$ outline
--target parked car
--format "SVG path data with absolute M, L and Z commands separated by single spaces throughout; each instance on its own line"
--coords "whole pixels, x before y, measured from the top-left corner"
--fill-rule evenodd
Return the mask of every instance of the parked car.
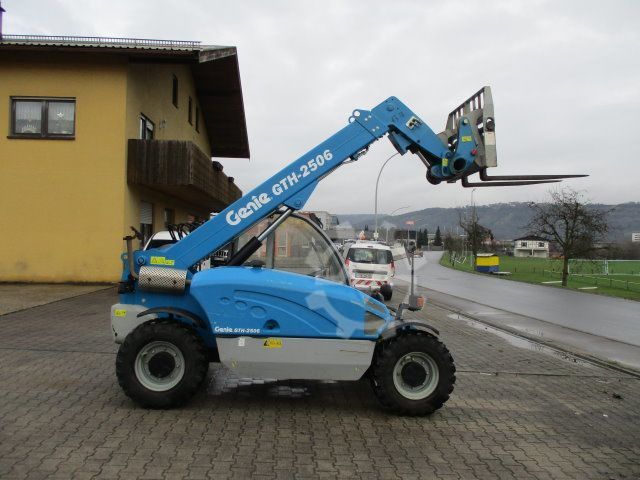
M 176 243 L 176 241 L 169 231 L 160 231 L 153 234 L 144 246 L 143 250 L 147 250 L 151 249 L 160 248 L 166 245 Z M 208 258 L 201 261 L 198 265 L 198 270 L 207 269 L 211 267 L 211 260 L 212 259 Z M 215 259 L 222 254 L 226 253 L 226 251 L 220 250 L 212 255 Z
M 391 278 L 395 275 L 395 267 L 392 252 L 390 247 L 381 243 L 364 241 L 359 241 L 344 247 L 347 251 L 345 257 L 345 264 L 347 268 L 352 286 L 367 293 L 372 294 L 381 293 L 385 301 L 391 300 L 393 285 Z M 385 284 L 389 286 L 381 290 L 381 287 Z

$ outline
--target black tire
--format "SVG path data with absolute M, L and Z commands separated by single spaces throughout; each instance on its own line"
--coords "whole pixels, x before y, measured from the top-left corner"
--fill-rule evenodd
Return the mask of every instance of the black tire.
M 371 382 L 375 395 L 384 407 L 398 414 L 416 416 L 428 415 L 440 408 L 448 399 L 453 390 L 456 378 L 453 358 L 443 343 L 433 336 L 422 332 L 417 332 L 398 335 L 388 340 L 376 347 L 371 373 Z M 397 386 L 417 389 L 414 398 L 408 398 Z M 426 373 L 427 369 L 417 362 L 437 367 L 437 378 Z M 396 381 L 394 381 L 394 370 L 397 364 Z M 405 374 L 408 378 L 407 382 L 412 382 L 416 385 L 405 383 Z M 411 361 L 416 356 L 418 361 Z M 425 388 L 422 393 L 419 388 Z
M 387 295 L 382 294 L 383 297 L 385 302 L 387 302 L 391 300 L 393 295 L 393 293 L 392 291 Z
M 116 360 L 116 373 L 119 383 L 125 394 L 141 406 L 151 408 L 170 408 L 182 405 L 192 398 L 206 377 L 209 363 L 206 350 L 200 338 L 186 326 L 173 322 L 152 321 L 141 325 L 127 336 L 119 349 Z M 156 389 L 151 388 L 144 383 L 149 381 Z M 154 384 L 155 378 L 159 383 Z M 157 351 L 153 348 L 158 345 Z

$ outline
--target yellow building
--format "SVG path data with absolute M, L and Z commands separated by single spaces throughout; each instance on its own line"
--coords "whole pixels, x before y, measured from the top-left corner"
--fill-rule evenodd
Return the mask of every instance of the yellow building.
M 0 41 L 0 132 L 7 132 L 0 136 L 0 211 L 5 231 L 0 241 L 0 281 L 41 282 L 117 282 L 121 272 L 122 237 L 134 226 L 147 237 L 171 223 L 185 222 L 190 214 L 205 220 L 210 212 L 219 211 L 241 195 L 240 190 L 211 157 L 249 158 L 249 151 L 236 48 L 203 46 L 198 42 L 3 35 Z

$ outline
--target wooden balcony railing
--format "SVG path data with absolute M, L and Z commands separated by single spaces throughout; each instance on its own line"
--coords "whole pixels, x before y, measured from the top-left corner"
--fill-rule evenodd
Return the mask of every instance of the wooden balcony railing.
M 147 140 L 129 139 L 128 144 L 128 154 L 127 177 L 129 184 L 144 186 L 150 188 L 211 211 L 220 211 L 241 196 L 241 191 L 235 184 L 232 177 L 227 177 L 218 162 L 214 162 L 191 141 L 159 140 Z

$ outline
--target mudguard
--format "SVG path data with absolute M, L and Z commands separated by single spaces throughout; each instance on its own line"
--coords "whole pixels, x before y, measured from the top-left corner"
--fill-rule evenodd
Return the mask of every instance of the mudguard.
M 386 329 L 381 332 L 380 339 L 385 340 L 391 338 L 407 331 L 416 330 L 430 334 L 435 333 L 436 337 L 440 334 L 439 330 L 425 322 L 415 320 L 407 321 L 397 320 L 388 324 Z
M 171 316 L 177 316 L 185 318 L 191 321 L 195 326 L 204 330 L 209 330 L 209 324 L 196 315 L 186 310 L 178 308 L 166 307 L 154 307 L 156 308 L 151 308 L 137 314 L 137 317 L 142 317 L 153 314 L 155 316 L 161 313 L 165 313 Z

